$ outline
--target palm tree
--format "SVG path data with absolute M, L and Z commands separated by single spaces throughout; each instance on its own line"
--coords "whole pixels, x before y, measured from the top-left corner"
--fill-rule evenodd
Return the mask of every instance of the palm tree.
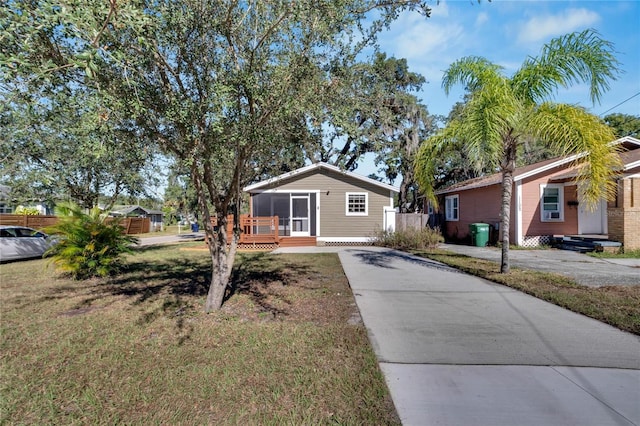
M 578 106 L 551 102 L 550 99 L 561 86 L 565 88 L 577 83 L 588 83 L 591 101 L 595 103 L 609 87 L 608 81 L 615 80 L 619 71 L 612 44 L 601 39 L 598 33 L 591 29 L 555 38 L 544 46 L 539 57 L 529 57 L 511 77 L 505 76 L 503 68 L 481 57 L 465 57 L 451 64 L 444 74 L 443 87 L 447 94 L 454 85 L 463 84 L 469 92 L 469 99 L 459 117 L 453 120 L 438 134 L 430 138 L 422 145 L 414 163 L 416 178 L 427 198 L 436 203 L 433 185 L 435 177 L 433 173 L 434 161 L 447 145 L 459 141 L 464 141 L 468 156 L 477 160 L 477 164 L 502 173 L 502 199 L 500 228 L 502 248 L 501 273 L 509 273 L 509 225 L 514 171 L 519 147 L 528 138 L 537 138 L 558 155 L 579 154 L 576 163 L 580 165 L 577 179 L 580 197 L 593 207 L 597 200 L 613 193 L 615 186 L 612 178 L 619 162 L 615 147 L 610 143 L 615 137 L 611 129 L 597 117 Z

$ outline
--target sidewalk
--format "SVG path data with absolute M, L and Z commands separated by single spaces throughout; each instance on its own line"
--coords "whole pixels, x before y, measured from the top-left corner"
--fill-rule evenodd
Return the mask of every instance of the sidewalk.
M 366 247 L 341 249 L 339 255 L 376 354 L 402 422 L 406 425 L 532 425 L 640 425 L 640 339 L 636 336 L 513 290 L 457 271 L 439 263 L 388 249 Z
M 203 232 L 199 232 L 197 233 L 187 233 L 175 235 L 151 236 L 147 237 L 139 238 L 139 246 L 147 246 L 161 244 L 167 244 L 183 242 L 196 241 L 204 241 L 205 236 Z

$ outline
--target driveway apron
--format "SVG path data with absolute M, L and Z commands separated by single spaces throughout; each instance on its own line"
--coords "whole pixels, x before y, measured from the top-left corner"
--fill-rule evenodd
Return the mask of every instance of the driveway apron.
M 341 250 L 339 256 L 402 422 L 407 425 L 640 425 L 640 341 L 638 337 L 506 287 L 463 273 L 434 261 L 387 249 L 366 247 Z

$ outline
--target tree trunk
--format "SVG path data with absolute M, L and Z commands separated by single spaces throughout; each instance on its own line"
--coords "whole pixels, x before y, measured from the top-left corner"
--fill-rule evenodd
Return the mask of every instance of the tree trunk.
M 500 273 L 508 273 L 510 270 L 509 254 L 510 210 L 512 195 L 513 173 L 512 171 L 504 170 L 502 176 L 502 195 L 501 218 L 500 229 L 502 248 L 502 256 Z
M 409 184 L 407 176 L 403 174 L 402 181 L 399 190 L 398 202 L 400 213 L 409 213 L 408 193 L 409 193 Z
M 510 239 L 509 240 L 510 226 L 510 218 L 513 182 L 513 173 L 515 169 L 516 149 L 516 141 L 509 136 L 505 144 L 505 153 L 504 162 L 502 165 L 502 195 L 501 218 L 500 229 L 502 250 L 502 255 L 500 273 L 510 273 L 509 249 Z
M 228 251 L 227 244 L 227 219 L 226 214 L 220 213 L 217 216 L 218 229 L 214 232 L 210 220 L 205 221 L 205 231 L 208 235 L 209 249 L 212 259 L 212 270 L 211 281 L 205 305 L 205 312 L 211 312 L 221 308 L 228 285 L 233 265 L 233 258 L 235 254 L 235 250 Z
M 207 296 L 205 307 L 205 312 L 208 313 L 220 309 L 222 305 L 228 284 L 230 273 L 226 265 L 228 264 L 226 256 L 221 252 L 219 256 L 212 258 L 213 267 L 210 286 Z

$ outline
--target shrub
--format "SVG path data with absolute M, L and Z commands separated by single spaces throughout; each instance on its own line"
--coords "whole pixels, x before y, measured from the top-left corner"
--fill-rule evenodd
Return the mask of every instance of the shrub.
M 403 250 L 414 249 L 429 249 L 434 248 L 440 243 L 445 241 L 438 227 L 437 228 L 426 227 L 419 229 L 411 229 L 391 232 L 382 230 L 378 231 L 374 234 L 373 241 L 373 245 Z
M 40 215 L 40 212 L 41 213 L 39 209 L 35 207 L 27 207 L 20 205 L 15 209 L 14 214 L 23 215 Z
M 107 276 L 119 268 L 122 254 L 132 252 L 132 244 L 137 243 L 137 238 L 125 234 L 124 229 L 116 218 L 110 218 L 108 222 L 102 217 L 98 208 L 92 209 L 88 214 L 83 212 L 80 207 L 72 203 L 63 203 L 56 208 L 56 213 L 60 219 L 56 225 L 45 228 L 45 232 L 56 235 L 59 241 L 44 254 L 51 257 L 58 270 L 69 274 L 76 279 L 82 279 L 97 276 Z

